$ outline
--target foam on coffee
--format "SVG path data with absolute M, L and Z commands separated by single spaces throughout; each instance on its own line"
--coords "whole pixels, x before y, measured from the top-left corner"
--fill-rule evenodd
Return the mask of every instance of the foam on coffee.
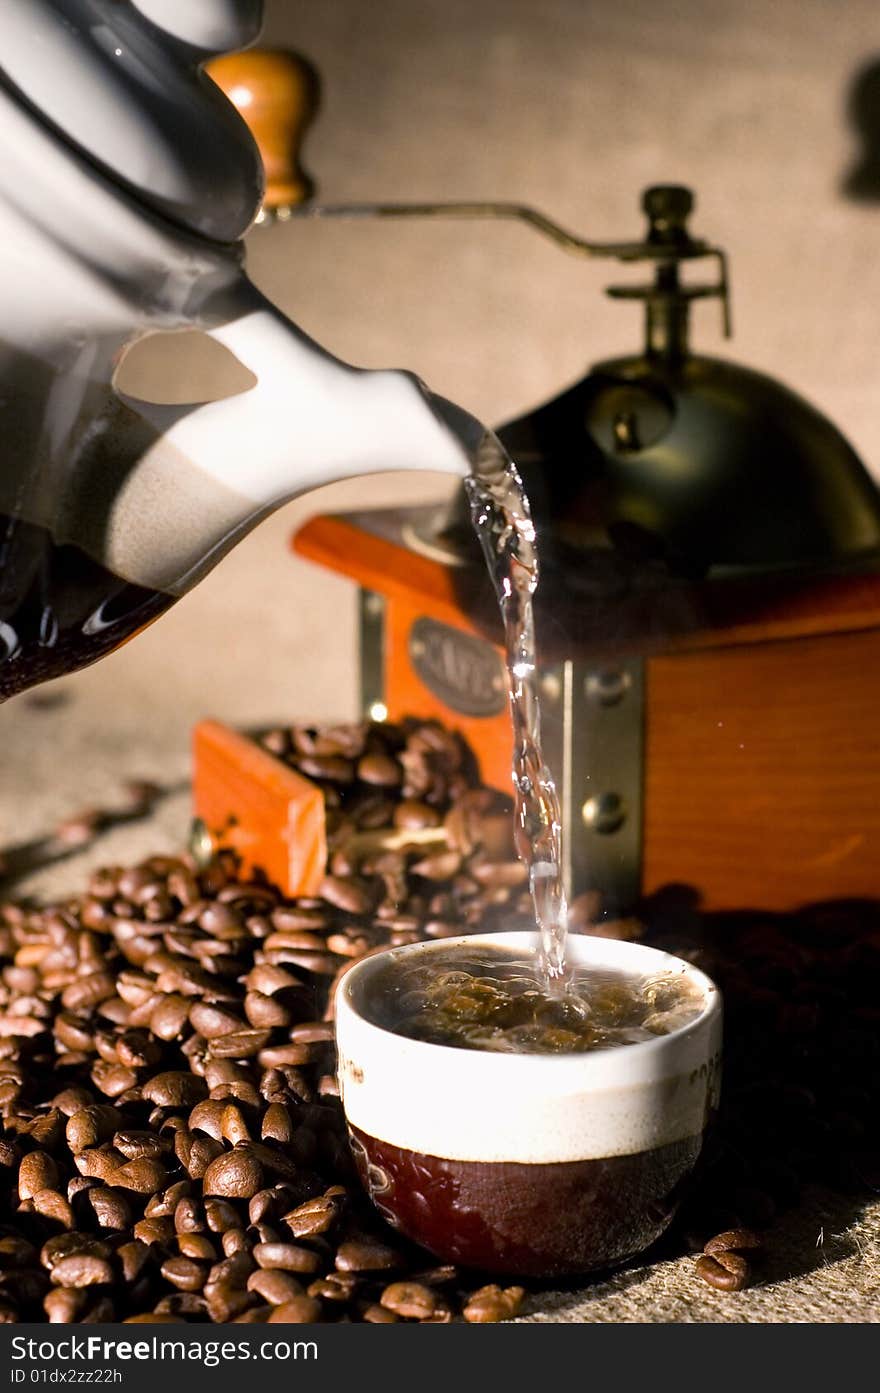
M 686 972 L 628 973 L 606 967 L 574 968 L 568 975 L 564 990 L 548 990 L 534 953 L 514 953 L 494 946 L 474 947 L 467 945 L 443 950 L 413 963 L 389 961 L 373 980 L 364 1005 L 373 1021 L 401 1036 L 452 1047 L 496 1052 L 565 1054 L 634 1045 L 681 1028 L 695 1021 L 705 1007 L 702 993 Z

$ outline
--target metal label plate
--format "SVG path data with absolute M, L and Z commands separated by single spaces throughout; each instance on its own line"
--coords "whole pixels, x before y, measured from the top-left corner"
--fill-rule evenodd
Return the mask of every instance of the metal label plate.
M 465 715 L 481 717 L 495 716 L 506 708 L 506 672 L 499 655 L 489 643 L 427 617 L 419 617 L 411 626 L 408 643 L 409 656 L 415 672 L 428 689 L 451 709 Z

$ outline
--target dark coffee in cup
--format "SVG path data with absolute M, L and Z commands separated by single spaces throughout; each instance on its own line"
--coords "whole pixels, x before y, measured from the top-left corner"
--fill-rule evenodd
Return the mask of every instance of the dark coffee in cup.
M 644 1042 L 680 1028 L 699 1017 L 704 1007 L 703 994 L 686 971 L 636 972 L 591 965 L 573 966 L 564 981 L 547 985 L 534 952 L 518 952 L 493 943 L 479 946 L 462 943 L 410 958 L 387 955 L 382 967 L 372 975 L 364 996 L 364 1013 L 374 1024 L 408 1038 L 454 1047 L 512 1053 L 577 1053 Z
M 531 1050 L 423 1040 L 393 1030 L 419 1002 L 406 1000 L 414 982 L 429 983 L 461 971 L 467 954 L 478 970 L 446 984 L 476 998 L 472 983 L 498 981 L 498 969 L 530 962 L 533 936 L 513 933 L 409 946 L 364 960 L 344 978 L 337 1003 L 340 1084 L 355 1157 L 363 1185 L 389 1222 L 444 1260 L 500 1273 L 542 1277 L 572 1275 L 622 1262 L 649 1246 L 668 1226 L 702 1146 L 703 1133 L 718 1096 L 721 1004 L 714 984 L 685 962 L 639 945 L 589 938 L 569 939 L 568 951 L 573 971 L 599 995 L 613 986 L 624 1016 L 642 1011 L 646 983 L 661 994 L 669 1030 L 642 1038 L 587 1043 L 583 1048 L 533 1048 L 541 1033 L 529 1019 Z M 561 1025 L 551 1020 L 548 1037 L 558 1045 Z M 603 1027 L 614 1030 L 645 1030 L 643 1024 Z M 468 1001 L 457 1003 L 466 1017 Z

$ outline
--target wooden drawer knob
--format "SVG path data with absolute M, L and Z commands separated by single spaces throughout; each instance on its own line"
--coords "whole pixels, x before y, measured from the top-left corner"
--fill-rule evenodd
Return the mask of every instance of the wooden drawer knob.
M 301 166 L 300 153 L 305 132 L 316 110 L 318 85 L 315 71 L 303 57 L 289 51 L 254 48 L 238 53 L 220 56 L 205 65 L 205 71 L 236 107 L 250 129 L 259 149 L 266 176 L 264 208 L 271 211 L 305 201 L 313 191 L 312 182 Z

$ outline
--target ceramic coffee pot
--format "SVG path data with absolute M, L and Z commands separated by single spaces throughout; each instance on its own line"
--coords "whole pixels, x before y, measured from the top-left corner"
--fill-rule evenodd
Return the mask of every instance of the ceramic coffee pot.
M 291 497 L 333 480 L 379 470 L 420 468 L 467 475 L 482 433 L 475 420 L 429 393 L 414 376 L 402 372 L 357 370 L 323 351 L 261 295 L 243 272 L 241 238 L 260 208 L 264 178 L 259 155 L 243 119 L 200 68 L 211 57 L 251 44 L 260 27 L 263 0 L 5 0 L 0 17 L 0 209 L 2 316 L 0 331 L 0 698 L 93 661 L 153 619 L 202 577 L 261 518 Z M 251 390 L 222 401 L 182 406 L 148 404 L 116 389 L 115 376 L 126 350 L 144 334 L 197 328 L 226 346 L 257 379 Z

